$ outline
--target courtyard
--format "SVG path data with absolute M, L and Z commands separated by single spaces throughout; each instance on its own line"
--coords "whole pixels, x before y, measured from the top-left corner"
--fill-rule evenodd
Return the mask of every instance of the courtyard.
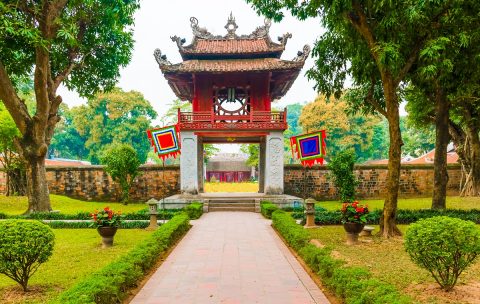
M 1 0 L 0 5 L 0 304 L 116 304 L 120 303 L 303 304 L 480 304 L 480 25 L 480 2 L 476 0 L 426 1 L 352 1 L 182 0 L 167 3 L 151 0 L 49 0 L 25 1 Z

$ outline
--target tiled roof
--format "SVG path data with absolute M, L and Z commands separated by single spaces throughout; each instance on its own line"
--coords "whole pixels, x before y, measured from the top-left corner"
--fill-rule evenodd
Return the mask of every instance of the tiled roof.
M 45 159 L 45 165 L 48 166 L 62 166 L 75 167 L 79 167 L 91 165 L 89 162 L 77 160 L 57 159 Z
M 434 149 L 429 152 L 415 159 L 405 162 L 405 164 L 432 164 L 434 163 L 435 155 L 435 149 Z M 458 163 L 458 159 L 459 159 L 458 155 L 455 151 L 451 151 L 447 153 L 447 164 L 453 164 Z
M 258 58 L 256 59 L 237 59 L 215 60 L 188 60 L 178 64 L 168 65 L 164 65 L 160 67 L 164 73 L 175 72 L 185 73 L 206 72 L 231 72 L 254 71 L 264 71 L 287 70 L 297 70 L 303 68 L 304 61 L 288 61 L 275 58 Z
M 184 47 L 180 51 L 184 53 L 197 54 L 240 54 L 263 53 L 280 52 L 284 50 L 284 46 L 272 43 L 264 38 L 259 39 L 228 39 L 208 40 L 200 39 L 196 40 L 194 44 Z

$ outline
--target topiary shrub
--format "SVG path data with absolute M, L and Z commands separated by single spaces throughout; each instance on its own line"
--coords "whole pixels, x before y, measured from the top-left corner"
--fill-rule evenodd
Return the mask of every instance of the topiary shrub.
M 352 202 L 355 198 L 355 189 L 358 184 L 357 180 L 354 173 L 354 166 L 356 159 L 355 152 L 348 150 L 344 150 L 333 157 L 330 161 L 327 166 L 330 171 L 328 177 L 334 184 L 340 196 L 341 202 Z
M 480 230 L 474 223 L 454 218 L 443 216 L 439 216 L 421 220 L 411 225 L 407 231 L 405 239 L 405 248 L 414 263 L 428 270 L 443 290 L 449 291 L 454 287 L 460 274 L 470 265 L 471 265 L 480 253 Z
M 21 285 L 24 291 L 27 291 L 28 281 L 42 263 L 46 262 L 53 253 L 55 235 L 49 227 L 37 221 L 17 220 L 6 220 L 0 222 L 0 272 L 12 279 Z
M 106 149 L 101 160 L 105 167 L 105 171 L 111 176 L 114 181 L 118 182 L 121 188 L 121 199 L 122 203 L 127 204 L 129 201 L 129 192 L 132 185 L 139 172 L 139 168 L 141 164 L 136 151 L 131 145 L 125 144 L 114 144 L 107 149 Z

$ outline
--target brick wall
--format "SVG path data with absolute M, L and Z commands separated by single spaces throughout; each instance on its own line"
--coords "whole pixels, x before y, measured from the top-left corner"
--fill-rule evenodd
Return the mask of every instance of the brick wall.
M 318 199 L 337 199 L 336 190 L 332 183 L 327 179 L 328 171 L 325 166 L 321 166 L 305 169 L 299 165 L 285 165 L 285 186 L 284 193 L 302 197 L 305 186 L 307 195 Z M 429 165 L 404 165 L 401 170 L 400 185 L 400 189 L 399 193 L 400 197 L 427 197 L 432 195 L 433 187 L 433 166 Z M 388 170 L 386 165 L 366 166 L 368 165 L 360 165 L 355 167 L 355 173 L 359 183 L 357 190 L 357 194 L 358 198 L 383 198 L 386 192 L 386 182 Z M 449 181 L 447 187 L 447 195 L 459 195 L 459 187 L 461 175 L 461 167 L 456 166 L 449 166 L 448 172 L 449 174 Z M 304 184 L 304 175 L 306 171 L 306 181 Z
M 104 171 L 102 166 L 89 166 L 87 167 L 47 167 L 47 177 L 51 193 L 64 195 L 85 200 L 104 201 L 117 201 L 118 187 Z M 141 166 L 141 175 L 137 179 L 131 191 L 131 199 L 135 201 L 145 201 L 153 197 L 159 199 L 165 194 L 170 195 L 179 193 L 179 177 L 180 171 L 178 166 L 165 166 L 165 183 L 163 183 L 162 166 Z M 433 166 L 403 166 L 401 172 L 400 197 L 426 197 L 431 196 L 433 187 Z M 355 172 L 360 182 L 357 191 L 359 198 L 382 198 L 386 191 L 387 166 L 382 165 L 375 166 L 356 166 Z M 336 190 L 332 184 L 327 178 L 328 170 L 324 167 L 320 166 L 307 169 L 306 192 L 311 196 L 318 199 L 336 199 Z M 304 184 L 303 180 L 304 168 L 298 165 L 285 165 L 285 193 L 302 197 Z M 448 195 L 457 195 L 461 176 L 460 166 L 449 166 L 449 172 Z M 5 193 L 5 174 L 0 171 L 0 193 Z
M 50 193 L 64 195 L 85 200 L 100 201 L 119 201 L 119 188 L 117 184 L 113 182 L 109 175 L 104 171 L 102 166 L 88 166 L 84 167 L 47 167 L 47 177 Z M 137 178 L 131 190 L 130 197 L 132 201 L 145 201 L 153 197 L 157 199 L 162 198 L 164 194 L 171 195 L 175 194 L 179 192 L 179 166 L 166 166 L 163 174 L 162 166 L 150 165 L 139 168 L 141 173 Z

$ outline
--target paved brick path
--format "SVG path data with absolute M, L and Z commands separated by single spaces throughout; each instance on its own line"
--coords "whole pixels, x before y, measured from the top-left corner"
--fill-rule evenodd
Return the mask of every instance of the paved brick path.
M 139 304 L 168 303 L 196 304 L 205 303 L 240 303 L 244 304 L 257 303 L 275 304 L 286 303 L 330 303 L 283 243 L 270 226 L 270 222 L 262 218 L 260 214 L 244 212 L 211 212 L 203 215 L 201 219 L 194 222 L 193 227 L 141 290 L 131 303 Z

